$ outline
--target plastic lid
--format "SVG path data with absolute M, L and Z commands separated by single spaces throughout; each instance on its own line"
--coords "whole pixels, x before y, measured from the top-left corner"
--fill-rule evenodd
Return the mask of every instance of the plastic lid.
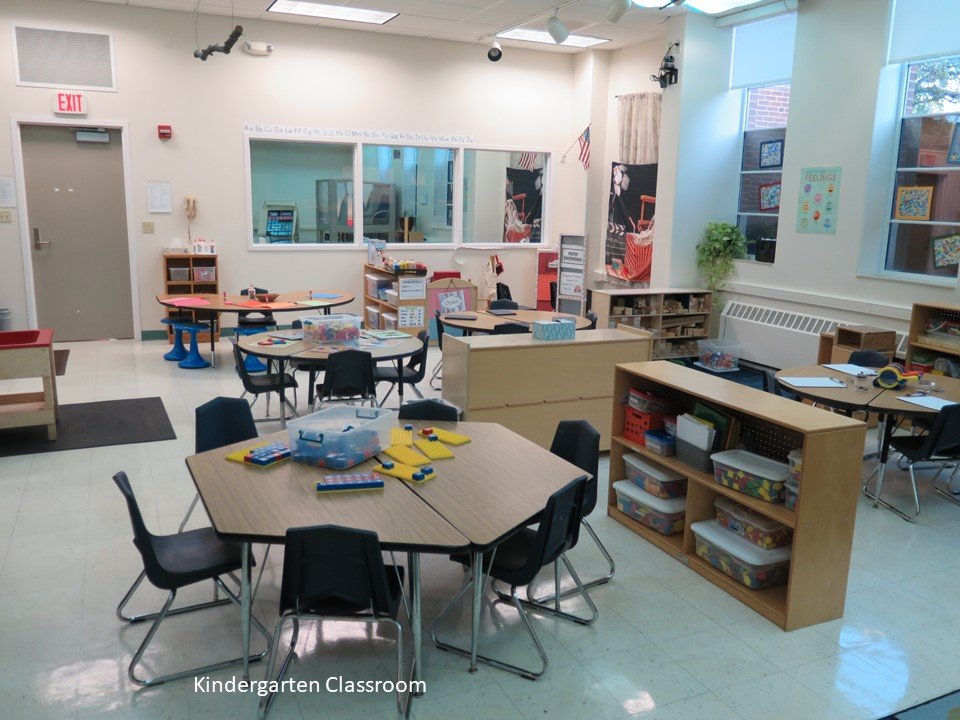
M 686 497 L 666 499 L 659 498 L 645 491 L 629 480 L 622 480 L 614 483 L 613 488 L 618 494 L 623 495 L 658 512 L 667 514 L 685 513 Z
M 801 461 L 803 457 L 803 449 L 792 449 L 788 454 L 789 459 L 795 462 Z
M 788 465 L 748 451 L 736 449 L 712 454 L 711 459 L 715 462 L 762 477 L 775 482 L 785 482 L 789 476 L 790 470 Z
M 791 547 L 785 547 L 770 549 L 764 549 L 723 528 L 716 520 L 711 520 L 693 523 L 690 528 L 697 536 L 750 565 L 755 566 L 763 566 L 788 561 L 791 556 Z
M 791 478 L 786 481 L 785 486 L 789 489 L 798 494 L 800 485 L 799 481 Z
M 747 508 L 726 497 L 720 496 L 715 501 L 716 508 L 741 521 L 746 522 L 756 527 L 762 531 L 771 532 L 785 529 L 784 525 L 776 521 L 766 517 Z M 788 486 L 790 481 L 787 481 Z
M 660 482 L 668 482 L 686 479 L 684 475 L 650 461 L 636 454 L 627 454 L 623 456 L 624 462 L 631 467 L 634 471 L 645 475 L 651 477 Z

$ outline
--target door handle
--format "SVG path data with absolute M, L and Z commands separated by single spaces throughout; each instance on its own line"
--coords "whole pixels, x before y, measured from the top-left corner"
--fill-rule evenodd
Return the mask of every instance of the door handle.
M 52 241 L 45 241 L 41 239 L 41 233 L 39 227 L 33 227 L 33 240 L 34 248 L 38 250 L 50 245 Z

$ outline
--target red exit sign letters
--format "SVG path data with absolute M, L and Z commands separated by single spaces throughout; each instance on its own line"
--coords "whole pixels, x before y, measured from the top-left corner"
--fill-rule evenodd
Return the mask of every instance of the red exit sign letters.
M 59 92 L 55 95 L 53 109 L 56 114 L 73 115 L 85 115 L 87 111 L 85 98 L 82 93 L 70 92 Z

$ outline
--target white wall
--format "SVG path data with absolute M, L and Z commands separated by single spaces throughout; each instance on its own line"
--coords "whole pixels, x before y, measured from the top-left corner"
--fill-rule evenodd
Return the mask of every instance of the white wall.
M 0 112 L 6 116 L 51 116 L 52 90 L 14 86 L 10 27 L 13 23 L 114 33 L 117 62 L 118 93 L 88 92 L 89 121 L 124 120 L 129 122 L 134 221 L 154 220 L 157 234 L 136 237 L 143 329 L 159 329 L 160 309 L 153 298 L 161 289 L 161 249 L 186 233 L 182 214 L 147 215 L 146 180 L 170 180 L 176 205 L 185 194 L 198 197 L 200 207 L 192 232 L 215 241 L 221 256 L 221 277 L 226 287 L 251 282 L 271 288 L 335 287 L 360 294 L 363 249 L 250 251 L 247 243 L 242 131 L 245 123 L 277 124 L 472 135 L 478 144 L 524 149 L 546 147 L 560 153 L 581 129 L 574 121 L 572 56 L 511 49 L 498 64 L 488 63 L 483 46 L 243 19 L 246 36 L 271 42 L 278 48 L 271 57 L 252 57 L 239 52 L 211 57 L 205 64 L 195 59 L 193 14 L 70 0 L 4 0 L 0 15 Z M 554 163 L 547 209 L 552 243 L 558 231 L 583 231 L 585 179 L 579 165 Z M 0 226 L 0 304 L 12 307 L 16 326 L 27 322 L 18 224 Z M 526 304 L 534 302 L 535 252 L 527 248 L 500 252 L 514 296 Z M 450 249 L 402 248 L 395 253 L 441 269 L 455 267 Z M 200 43 L 222 39 L 229 23 L 224 17 L 200 16 Z M 479 282 L 488 251 L 466 248 L 463 275 Z M 13 175 L 11 136 L 0 131 L 0 175 Z M 173 124 L 174 139 L 165 143 L 155 137 L 157 123 Z

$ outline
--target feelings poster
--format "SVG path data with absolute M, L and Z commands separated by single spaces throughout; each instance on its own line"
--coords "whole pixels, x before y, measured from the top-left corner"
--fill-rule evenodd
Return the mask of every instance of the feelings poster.
M 801 169 L 797 230 L 798 234 L 828 234 L 833 236 L 836 232 L 841 176 L 841 167 L 813 167 Z

